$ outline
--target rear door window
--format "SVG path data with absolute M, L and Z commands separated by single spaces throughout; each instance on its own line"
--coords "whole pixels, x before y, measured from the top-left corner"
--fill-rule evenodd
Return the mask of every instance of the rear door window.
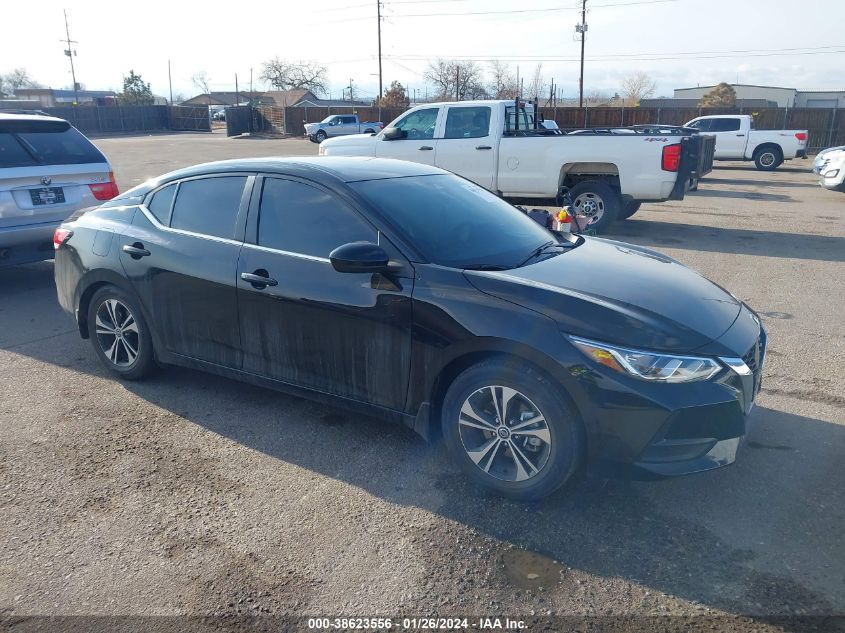
M 485 106 L 481 107 L 449 107 L 446 120 L 444 138 L 448 139 L 471 138 L 479 138 L 488 136 L 491 116 L 491 107 Z
M 234 239 L 237 217 L 247 176 L 226 176 L 203 178 L 185 181 L 180 184 L 173 210 L 170 227 L 220 238 Z
M 333 194 L 313 186 L 296 181 L 268 177 L 264 182 L 259 218 L 258 245 L 284 251 L 325 258 L 338 246 L 355 241 L 377 242 L 377 231 L 343 201 Z
M 714 132 L 727 132 L 740 130 L 740 120 L 736 118 L 728 118 L 724 119 L 712 119 L 709 131 Z

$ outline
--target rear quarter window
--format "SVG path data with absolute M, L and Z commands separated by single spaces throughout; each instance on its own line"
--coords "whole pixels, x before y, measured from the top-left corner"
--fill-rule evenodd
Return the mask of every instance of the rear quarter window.
M 176 184 L 171 184 L 154 193 L 147 202 L 147 208 L 156 218 L 160 223 L 166 226 L 170 224 L 170 217 L 173 199 L 176 191 Z

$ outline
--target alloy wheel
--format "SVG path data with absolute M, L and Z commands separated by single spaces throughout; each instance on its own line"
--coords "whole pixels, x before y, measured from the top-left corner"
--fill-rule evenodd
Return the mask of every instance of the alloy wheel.
M 776 161 L 776 155 L 772 152 L 766 152 L 761 154 L 759 159 L 762 166 L 768 167 L 772 166 Z
M 96 336 L 101 349 L 108 360 L 113 364 L 119 367 L 129 367 L 135 362 L 139 354 L 140 346 L 140 335 L 137 322 L 130 309 L 122 302 L 116 299 L 110 298 L 103 301 L 98 308 L 96 314 Z
M 603 199 L 598 195 L 592 192 L 584 192 L 575 198 L 573 202 L 573 207 L 577 215 L 582 215 L 588 218 L 588 224 L 593 224 L 599 222 L 604 214 L 605 210 L 605 204 Z
M 466 454 L 479 469 L 491 476 L 504 481 L 522 482 L 538 475 L 547 464 L 551 452 L 552 440 L 549 425 L 538 407 L 525 395 L 509 387 L 492 385 L 483 387 L 473 392 L 462 405 L 458 420 L 460 437 Z

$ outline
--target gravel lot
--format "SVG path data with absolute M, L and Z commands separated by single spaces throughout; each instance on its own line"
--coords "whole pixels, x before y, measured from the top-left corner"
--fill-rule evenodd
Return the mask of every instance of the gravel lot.
M 751 436 L 735 466 L 688 478 L 645 483 L 580 476 L 543 504 L 522 505 L 491 497 L 468 485 L 447 462 L 444 449 L 384 423 L 189 370 L 170 369 L 143 383 L 121 382 L 109 377 L 56 302 L 51 261 L 0 272 L 0 617 L 35 615 L 443 615 L 746 615 L 845 614 L 845 375 L 840 364 L 845 356 L 845 196 L 818 188 L 807 161 L 795 161 L 768 175 L 746 164 L 722 164 L 685 201 L 645 206 L 633 219 L 616 224 L 611 237 L 657 248 L 697 269 L 760 311 L 770 332 L 770 349 Z M 227 139 L 216 133 L 97 139 L 113 163 L 121 190 L 172 168 L 229 157 L 316 154 L 316 145 L 300 140 Z

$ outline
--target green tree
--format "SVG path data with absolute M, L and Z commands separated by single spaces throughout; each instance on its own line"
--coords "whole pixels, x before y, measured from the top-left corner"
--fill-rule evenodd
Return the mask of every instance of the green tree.
M 400 82 L 394 80 L 388 89 L 384 92 L 379 105 L 382 107 L 399 107 L 408 108 L 410 101 L 405 88 Z
M 703 96 L 699 102 L 699 107 L 725 107 L 727 108 L 736 106 L 736 91 L 730 84 L 723 82 L 716 86 L 709 92 Z
M 120 103 L 124 105 L 151 105 L 155 102 L 149 83 L 145 83 L 140 75 L 134 73 L 134 70 L 130 70 L 130 74 L 124 80 L 123 92 L 118 97 Z

